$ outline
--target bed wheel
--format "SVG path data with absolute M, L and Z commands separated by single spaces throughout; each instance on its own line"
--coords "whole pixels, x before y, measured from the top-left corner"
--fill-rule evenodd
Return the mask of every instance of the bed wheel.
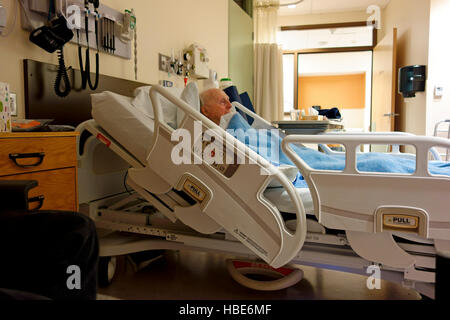
M 250 261 L 227 260 L 227 268 L 232 278 L 241 285 L 254 290 L 263 291 L 276 291 L 286 289 L 296 284 L 302 280 L 303 276 L 303 271 L 290 265 L 277 269 L 272 268 L 265 263 Z M 265 276 L 271 278 L 276 280 L 255 280 L 247 277 L 249 274 Z
M 115 274 L 116 270 L 117 262 L 117 258 L 115 257 L 100 257 L 99 261 L 98 272 L 98 278 L 99 286 L 102 287 L 106 287 L 110 285 L 111 284 Z

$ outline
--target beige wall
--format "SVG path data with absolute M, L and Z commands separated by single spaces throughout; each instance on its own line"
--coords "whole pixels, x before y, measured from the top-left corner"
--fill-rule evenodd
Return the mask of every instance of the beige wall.
M 228 76 L 228 0 L 131 0 L 127 1 L 115 0 L 102 0 L 104 4 L 121 11 L 127 8 L 134 8 L 136 12 L 138 32 L 138 81 L 146 83 L 156 83 L 162 79 L 167 79 L 167 75 L 158 71 L 158 52 L 169 55 L 172 47 L 177 52 L 195 41 L 208 49 L 210 57 L 210 67 L 218 72 L 219 77 Z M 30 59 L 57 64 L 56 54 L 51 55 L 28 41 L 28 32 L 21 30 L 19 18 L 12 34 L 7 38 L 0 38 L 0 81 L 10 83 L 12 92 L 17 92 L 19 118 L 24 116 L 24 98 L 23 59 Z M 106 54 L 101 54 L 100 73 L 125 79 L 134 80 L 134 61 L 111 56 Z M 68 45 L 65 50 L 66 65 L 78 68 L 78 62 L 76 46 Z M 10 9 L 14 0 L 2 0 L 3 5 Z M 183 81 L 179 78 L 176 82 L 181 85 Z M 175 77 L 169 79 L 175 81 Z
M 281 26 L 308 25 L 315 24 L 344 23 L 347 22 L 356 22 L 365 21 L 370 16 L 364 11 L 354 11 L 350 12 L 343 12 L 324 14 L 297 15 L 279 16 L 278 21 L 278 25 Z
M 450 30 L 450 0 L 431 0 L 430 25 L 429 54 L 429 62 L 427 88 L 427 135 L 432 135 L 437 122 L 446 119 L 450 119 L 450 79 L 449 75 L 450 67 L 449 55 L 450 49 L 450 44 L 448 40 L 448 30 Z M 442 98 L 435 98 L 434 93 L 434 87 L 439 86 L 444 87 L 444 93 Z M 443 124 L 442 129 L 447 128 Z
M 252 101 L 254 101 L 253 90 L 254 92 L 253 76 L 254 60 L 253 29 L 254 31 L 253 20 L 240 6 L 238 6 L 233 0 L 229 0 L 229 17 L 230 21 L 229 26 L 229 75 L 233 82 L 237 87 L 240 93 L 247 92 Z
M 391 0 L 387 7 L 382 12 L 382 28 L 379 39 L 380 40 L 395 27 L 398 29 L 398 44 L 397 63 L 398 67 L 418 64 L 427 66 L 428 62 L 429 24 L 430 18 L 430 0 Z M 426 135 L 426 115 L 427 111 L 426 102 L 426 92 L 418 92 L 415 98 L 404 99 L 399 93 L 396 97 L 396 109 L 401 115 L 396 122 L 396 130 L 422 135 Z

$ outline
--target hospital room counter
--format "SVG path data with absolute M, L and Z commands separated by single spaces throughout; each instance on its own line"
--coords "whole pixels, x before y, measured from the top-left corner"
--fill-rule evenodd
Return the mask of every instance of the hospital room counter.
M 284 290 L 272 292 L 259 292 L 241 286 L 232 279 L 227 270 L 225 260 L 233 257 L 220 254 L 206 253 L 190 251 L 166 251 L 162 259 L 157 260 L 144 269 L 134 273 L 131 266 L 124 257 L 119 257 L 117 273 L 110 287 L 98 289 L 100 294 L 120 299 L 131 300 L 153 300 L 157 299 L 166 300 L 420 300 L 420 296 L 415 291 L 402 288 L 401 286 L 387 281 L 382 281 L 380 290 L 370 290 L 366 288 L 367 277 L 335 271 L 319 269 L 308 267 L 300 267 L 304 272 L 304 279 L 294 286 Z
M 78 211 L 77 163 L 76 140 L 78 136 L 78 132 L 44 132 L 18 133 L 0 133 L 0 180 L 38 180 L 38 187 L 31 190 L 29 196 L 39 200 L 41 209 L 46 210 Z M 32 209 L 38 208 L 33 203 Z

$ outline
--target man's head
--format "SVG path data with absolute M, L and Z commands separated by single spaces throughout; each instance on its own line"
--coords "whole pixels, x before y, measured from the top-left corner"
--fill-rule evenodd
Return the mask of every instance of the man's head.
M 214 122 L 219 125 L 221 117 L 231 111 L 232 106 L 229 100 L 229 98 L 223 90 L 213 88 L 205 91 L 200 95 L 201 107 L 201 112 L 207 117 Z

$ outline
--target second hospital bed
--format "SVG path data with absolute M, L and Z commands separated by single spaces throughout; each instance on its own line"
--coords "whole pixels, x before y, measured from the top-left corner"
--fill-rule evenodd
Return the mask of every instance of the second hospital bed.
M 176 249 L 181 247 L 224 252 L 262 259 L 276 269 L 290 262 L 333 268 L 362 274 L 368 265 L 375 263 L 382 267 L 384 278 L 413 286 L 420 292 L 433 297 L 437 253 L 448 254 L 450 234 L 449 198 L 450 178 L 441 176 L 431 176 L 427 169 L 429 149 L 436 146 L 448 148 L 450 144 L 447 140 L 412 136 L 362 135 L 315 136 L 286 136 L 283 141 L 283 150 L 298 167 L 308 184 L 308 189 L 296 189 L 281 170 L 271 165 L 236 140 L 232 153 L 246 159 L 246 164 L 224 167 L 203 163 L 174 165 L 170 156 L 175 143 L 170 137 L 175 130 L 164 122 L 160 99 L 161 95 L 185 113 L 179 127 L 187 130 L 194 137 L 201 138 L 209 128 L 230 139 L 225 132 L 186 103 L 163 88 L 155 86 L 149 91 L 154 108 L 154 120 L 148 117 L 132 106 L 130 98 L 107 92 L 93 96 L 93 119 L 82 124 L 77 130 L 81 132 L 79 147 L 80 157 L 79 179 L 82 202 L 90 203 L 90 214 L 100 228 L 123 232 L 120 236 L 112 233 L 102 240 L 101 255 L 107 257 L 151 249 Z M 413 144 L 417 150 L 417 169 L 414 175 L 363 173 L 356 171 L 356 150 L 361 144 Z M 346 147 L 346 168 L 343 172 L 313 170 L 289 148 L 289 143 L 340 143 Z M 127 168 L 126 182 L 137 193 L 113 194 L 114 183 L 123 178 L 123 172 L 113 167 Z M 157 212 L 143 213 L 141 209 L 146 207 L 138 199 L 148 201 Z M 252 113 L 257 127 L 264 128 L 270 125 Z M 202 121 L 200 133 L 196 132 L 195 121 Z M 151 239 L 130 236 L 130 234 L 151 235 Z M 249 155 L 257 159 L 258 163 L 249 163 Z M 275 179 L 278 184 L 278 188 L 269 188 Z M 269 175 L 261 175 L 262 168 L 269 171 Z

